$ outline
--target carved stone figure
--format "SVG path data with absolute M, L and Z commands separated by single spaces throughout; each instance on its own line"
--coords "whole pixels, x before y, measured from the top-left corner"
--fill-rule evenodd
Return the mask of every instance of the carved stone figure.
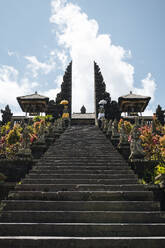
M 120 148 L 121 147 L 129 144 L 128 139 L 128 135 L 125 128 L 124 123 L 125 122 L 122 122 L 120 130 L 120 136 L 119 143 L 118 147 Z
M 109 120 L 105 119 L 103 129 L 103 133 L 106 133 L 108 128 L 108 121 Z
M 101 125 L 100 129 L 103 130 L 104 128 L 105 118 L 102 118 L 101 121 Z
M 131 132 L 131 140 L 130 147 L 131 153 L 129 159 L 132 161 L 140 160 L 144 160 L 145 154 L 145 153 L 142 146 L 142 142 L 140 138 L 141 133 L 140 133 L 138 121 L 138 118 L 136 118 L 135 121 L 135 126 L 134 126 L 132 131 Z
M 30 142 L 30 137 L 28 128 L 26 124 L 25 123 L 22 135 L 22 146 L 24 149 L 29 148 Z
M 24 123 L 23 127 L 22 138 L 22 147 L 18 152 L 16 156 L 17 158 L 22 159 L 31 159 L 32 157 L 30 146 L 30 137 L 28 128 L 27 124 Z
M 115 119 L 112 124 L 112 138 L 120 137 L 119 136 L 118 129 L 118 123 L 116 119 Z
M 86 109 L 84 105 L 83 105 L 80 110 L 81 112 L 81 114 L 85 114 L 86 113 Z
M 111 119 L 108 123 L 108 126 L 106 135 L 109 139 L 111 137 L 112 133 L 112 121 Z

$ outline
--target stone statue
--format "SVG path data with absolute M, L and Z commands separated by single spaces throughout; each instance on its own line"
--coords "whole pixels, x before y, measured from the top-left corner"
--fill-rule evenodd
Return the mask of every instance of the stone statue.
M 22 126 L 23 127 L 22 138 L 22 147 L 18 152 L 16 156 L 17 158 L 22 159 L 32 159 L 32 156 L 30 146 L 30 137 L 28 128 L 27 124 L 24 123 Z
M 86 113 L 86 109 L 84 105 L 83 105 L 80 110 L 81 112 L 81 114 L 85 114 Z
M 30 138 L 29 131 L 27 125 L 28 124 L 24 124 L 24 128 L 22 134 L 22 146 L 24 149 L 29 148 L 30 144 Z
M 101 120 L 101 124 L 100 129 L 103 131 L 104 128 L 105 118 L 102 118 Z
M 109 120 L 105 119 L 103 127 L 103 133 L 106 133 L 108 128 L 108 121 Z
M 45 141 L 45 130 L 46 132 L 44 123 L 41 123 L 41 125 L 39 131 L 39 140 L 38 138 L 37 143 L 43 144 L 47 143 Z
M 112 121 L 111 119 L 108 123 L 108 126 L 106 136 L 110 138 L 112 134 Z
M 118 147 L 120 148 L 121 147 L 129 144 L 128 139 L 128 135 L 125 128 L 124 123 L 125 122 L 122 122 L 120 130 L 120 136 L 119 143 Z
M 138 121 L 138 118 L 136 118 L 135 121 L 135 126 L 134 126 L 132 131 L 131 132 L 131 140 L 130 147 L 131 153 L 129 159 L 132 161 L 140 160 L 144 160 L 145 154 L 145 153 L 142 146 L 142 140 L 140 138 L 141 133 L 140 133 Z
M 118 123 L 116 119 L 115 119 L 112 124 L 112 138 L 117 137 L 119 137 L 118 128 Z

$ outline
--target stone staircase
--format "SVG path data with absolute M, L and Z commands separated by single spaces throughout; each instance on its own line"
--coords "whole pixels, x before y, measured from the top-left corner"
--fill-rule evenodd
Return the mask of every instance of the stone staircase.
M 3 201 L 4 208 L 1 214 L 0 221 L 0 248 L 91 248 L 108 248 L 112 247 L 121 248 L 135 247 L 141 248 L 146 247 L 154 248 L 165 247 L 165 216 L 160 210 L 159 202 L 153 201 L 153 193 L 147 190 L 147 187 L 139 184 L 136 176 L 123 159 L 97 127 L 93 126 L 72 126 L 63 134 L 38 162 L 22 182 L 16 186 L 15 191 L 11 192 L 7 200 Z

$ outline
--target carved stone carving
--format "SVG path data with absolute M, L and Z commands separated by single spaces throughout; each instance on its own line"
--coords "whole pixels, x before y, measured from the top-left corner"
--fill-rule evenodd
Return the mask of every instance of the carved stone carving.
M 110 138 L 112 134 L 112 121 L 111 119 L 108 123 L 108 127 L 106 135 L 109 139 Z
M 103 129 L 103 133 L 106 133 L 108 128 L 108 121 L 109 120 L 105 119 Z
M 22 124 L 23 131 L 22 136 L 22 147 L 18 152 L 16 156 L 17 158 L 22 159 L 32 159 L 32 155 L 30 147 L 30 137 L 28 128 L 27 124 L 23 123 Z
M 115 119 L 112 124 L 112 139 L 115 138 L 119 138 L 118 127 L 118 121 Z
M 132 131 L 131 132 L 131 141 L 130 146 L 131 154 L 129 158 L 132 161 L 140 160 L 144 160 L 145 154 L 145 153 L 142 146 L 142 142 L 140 138 L 140 136 L 141 134 L 139 129 L 140 127 L 138 118 L 135 118 L 135 126 L 134 126 Z
M 80 110 L 81 112 L 81 114 L 85 114 L 86 113 L 86 109 L 84 105 L 83 105 Z
M 120 136 L 119 143 L 118 147 L 120 148 L 126 145 L 129 145 L 128 139 L 128 135 L 125 128 L 124 123 L 125 122 L 122 122 L 120 130 Z

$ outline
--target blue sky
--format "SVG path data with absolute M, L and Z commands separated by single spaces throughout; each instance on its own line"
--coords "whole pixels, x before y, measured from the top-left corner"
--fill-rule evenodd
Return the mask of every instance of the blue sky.
M 64 70 L 72 58 L 73 62 L 73 111 L 78 111 L 83 104 L 86 105 L 88 111 L 93 111 L 93 68 L 92 61 L 96 60 L 100 66 L 112 98 L 115 99 L 121 95 L 127 94 L 131 90 L 138 94 L 151 95 L 153 100 L 150 104 L 148 113 L 153 112 L 159 103 L 165 109 L 164 100 L 164 77 L 165 37 L 164 30 L 165 18 L 164 14 L 165 8 L 165 0 L 101 0 L 52 0 L 17 0 L 13 1 L 9 0 L 0 1 L 0 62 L 0 108 L 3 108 L 8 103 L 15 114 L 21 113 L 19 107 L 15 99 L 18 95 L 30 94 L 36 90 L 40 93 L 54 98 L 59 90 Z

